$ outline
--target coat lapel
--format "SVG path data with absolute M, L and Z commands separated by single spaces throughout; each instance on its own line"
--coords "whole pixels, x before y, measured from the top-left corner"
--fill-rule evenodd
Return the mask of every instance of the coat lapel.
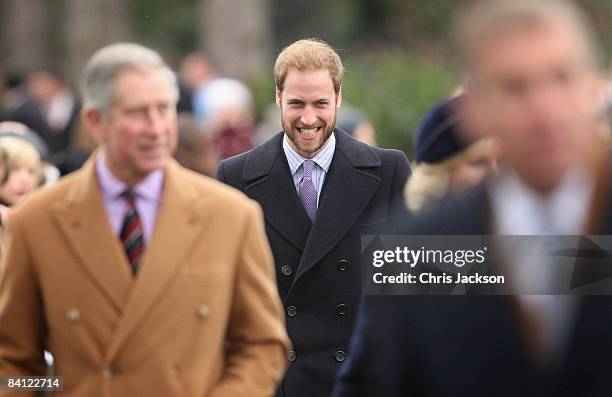
M 337 143 L 336 150 L 325 182 L 326 186 L 321 194 L 319 207 L 316 220 L 306 244 L 294 281 L 298 279 L 324 257 L 339 243 L 366 208 L 380 183 L 380 178 L 362 170 L 359 168 L 373 168 L 381 166 L 381 161 L 377 154 L 370 148 L 355 141 L 343 132 L 336 131 Z
M 243 172 L 243 178 L 246 183 L 245 191 L 248 196 L 256 200 L 261 206 L 265 215 L 266 221 L 298 249 L 303 250 L 311 228 L 311 223 L 304 210 L 296 191 L 287 161 L 281 147 L 281 140 L 284 133 L 280 133 L 264 144 L 254 149 L 245 164 Z
M 142 319 L 164 292 L 166 287 L 173 279 L 188 253 L 192 251 L 193 245 L 198 243 L 199 232 L 207 223 L 210 212 L 207 208 L 209 204 L 206 197 L 198 196 L 196 191 L 190 187 L 189 181 L 181 177 L 179 167 L 173 162 L 166 167 L 162 200 L 152 238 L 149 244 L 146 248 L 141 269 L 138 275 L 124 313 L 107 351 L 106 357 L 109 361 L 118 352 L 122 345 L 136 328 Z
M 129 295 L 133 280 L 129 267 L 119 240 L 113 233 L 104 208 L 95 172 L 95 153 L 75 176 L 79 180 L 68 193 L 65 200 L 52 204 L 51 209 L 53 217 L 65 239 L 66 243 L 78 258 L 84 268 L 100 291 L 108 298 L 116 310 L 120 313 Z

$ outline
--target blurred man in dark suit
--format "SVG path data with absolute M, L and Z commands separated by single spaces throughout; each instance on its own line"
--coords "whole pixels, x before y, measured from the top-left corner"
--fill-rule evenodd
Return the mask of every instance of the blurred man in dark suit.
M 399 151 L 374 148 L 357 141 L 335 127 L 337 108 L 341 105 L 343 68 L 339 56 L 326 44 L 316 40 L 301 40 L 284 49 L 277 59 L 275 68 L 276 102 L 281 110 L 282 131 L 266 142 L 247 153 L 222 161 L 218 169 L 219 179 L 243 191 L 262 205 L 266 221 L 266 229 L 275 259 L 279 290 L 286 309 L 288 333 L 295 347 L 287 356 L 291 363 L 277 396 L 325 396 L 330 393 L 335 373 L 350 351 L 347 347 L 360 296 L 360 234 L 370 232 L 387 222 L 391 207 L 401 204 L 403 187 L 410 172 L 405 155 Z
M 401 225 L 391 231 L 400 234 L 471 235 L 547 235 L 612 234 L 612 202 L 604 146 L 596 134 L 602 89 L 597 50 L 582 14 L 570 2 L 559 0 L 476 2 L 460 19 L 456 36 L 464 64 L 470 77 L 467 89 L 474 123 L 482 135 L 498 137 L 502 141 L 504 165 L 498 178 L 464 196 L 453 200 L 408 225 Z M 587 295 L 579 299 L 569 296 L 532 295 L 496 296 L 369 296 L 364 299 L 351 344 L 353 354 L 341 369 L 334 397 L 379 396 L 605 396 L 612 390 L 612 298 Z M 509 276 L 516 276 L 519 254 L 507 258 Z M 540 269 L 536 265 L 528 276 L 536 277 Z

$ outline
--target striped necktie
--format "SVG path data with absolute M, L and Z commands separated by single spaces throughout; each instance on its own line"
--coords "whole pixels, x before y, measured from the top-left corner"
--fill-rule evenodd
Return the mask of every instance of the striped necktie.
M 140 217 L 135 206 L 135 196 L 131 190 L 128 190 L 121 194 L 121 196 L 126 202 L 127 208 L 122 228 L 121 227 L 120 238 L 133 273 L 135 276 L 137 273 L 143 256 L 144 248 L 143 231 Z

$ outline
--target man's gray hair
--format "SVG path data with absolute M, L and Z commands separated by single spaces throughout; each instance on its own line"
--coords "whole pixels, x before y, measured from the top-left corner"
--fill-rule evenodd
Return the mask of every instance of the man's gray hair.
M 166 64 L 158 53 L 141 45 L 133 43 L 116 43 L 104 47 L 95 52 L 84 68 L 80 86 L 83 103 L 84 107 L 92 107 L 101 113 L 105 113 L 115 99 L 115 84 L 117 76 L 124 71 L 145 68 L 161 68 L 167 75 L 173 89 L 173 100 L 175 104 L 178 100 L 179 92 L 175 74 Z
M 600 68 L 602 59 L 602 53 L 595 40 L 595 35 L 585 14 L 570 0 L 476 0 L 460 14 L 455 23 L 454 36 L 458 58 L 463 67 L 469 69 L 477 51 L 486 39 L 493 35 L 523 28 L 530 28 L 541 24 L 564 23 L 579 36 L 585 47 L 585 61 L 595 68 Z

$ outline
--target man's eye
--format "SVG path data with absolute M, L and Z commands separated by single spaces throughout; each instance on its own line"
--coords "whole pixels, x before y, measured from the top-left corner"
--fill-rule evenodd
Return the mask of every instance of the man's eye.
M 147 112 L 146 109 L 142 108 L 136 108 L 134 109 L 130 109 L 126 110 L 126 114 L 132 117 L 145 117 Z

